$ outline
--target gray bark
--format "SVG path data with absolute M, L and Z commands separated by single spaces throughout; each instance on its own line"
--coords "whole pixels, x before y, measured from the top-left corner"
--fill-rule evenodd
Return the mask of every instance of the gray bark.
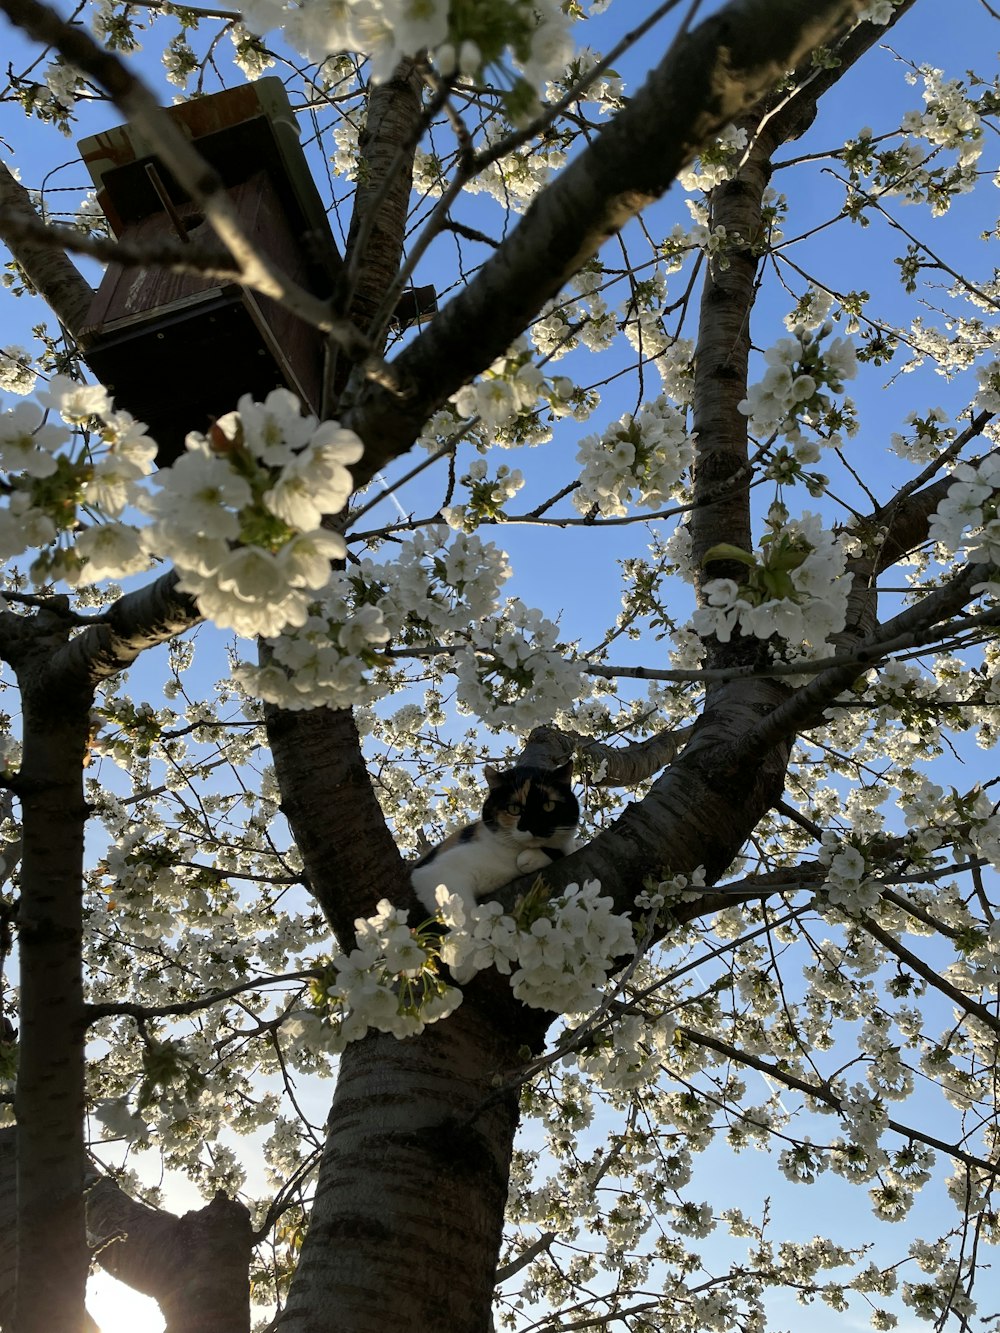
M 111 1181 L 103 1178 L 87 1194 L 87 1221 L 100 1265 L 112 1276 L 156 1300 L 164 1316 L 167 1333 L 247 1333 L 250 1326 L 250 1304 L 247 1277 L 253 1242 L 247 1207 L 219 1193 L 207 1206 L 178 1217 L 132 1200 Z
M 93 290 L 61 248 L 28 238 L 15 240 L 4 224 L 5 215 L 15 222 L 19 219 L 38 220 L 28 192 L 15 178 L 4 163 L 0 163 L 0 234 L 31 284 L 50 306 L 70 336 L 80 337 L 93 296 Z
M 89 1258 L 84 1229 L 84 1016 L 82 978 L 82 876 L 84 823 L 83 763 L 88 737 L 92 693 L 85 684 L 62 680 L 56 689 L 47 667 L 69 630 L 60 617 L 42 617 L 30 652 L 15 651 L 11 659 L 18 676 L 23 702 L 23 758 L 15 789 L 21 801 L 23 838 L 18 925 L 20 990 L 19 1063 L 15 1102 L 18 1131 L 17 1168 L 18 1224 L 15 1324 L 18 1333 L 81 1333 Z
M 348 1047 L 343 1056 L 309 1228 L 287 1307 L 279 1324 L 280 1333 L 327 1333 L 334 1328 L 359 1333 L 383 1333 L 387 1326 L 478 1333 L 489 1328 L 496 1259 L 500 1244 L 518 1097 L 515 1086 L 498 1093 L 495 1082 L 509 1082 L 524 1060 L 518 1046 L 537 1048 L 544 1024 L 517 1004 L 504 980 L 493 977 L 467 990 L 465 1003 L 447 1021 L 430 1027 L 418 1038 L 404 1041 L 376 1033 Z

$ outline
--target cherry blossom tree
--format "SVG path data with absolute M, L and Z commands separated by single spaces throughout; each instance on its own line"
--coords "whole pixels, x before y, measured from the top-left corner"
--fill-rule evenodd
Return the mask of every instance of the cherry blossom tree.
M 84 1289 L 93 1264 L 157 1300 L 170 1332 L 566 1329 L 765 1330 L 785 1320 L 788 1296 L 888 1330 L 901 1320 L 963 1330 L 997 1321 L 984 1277 L 996 1239 L 1000 816 L 986 757 L 1000 728 L 997 281 L 988 201 L 1000 97 L 995 81 L 906 46 L 927 0 L 735 0 L 714 4 L 616 0 L 252 0 L 239 10 L 88 0 L 67 17 L 37 0 L 1 0 L 10 41 L 0 195 L 10 327 L 35 327 L 0 344 L 4 686 L 0 910 L 0 1327 L 20 1333 L 91 1329 Z M 86 369 L 94 262 L 213 278 L 279 303 L 326 339 L 323 400 L 307 407 L 285 386 L 196 421 L 174 386 L 181 455 L 169 464 L 144 424 Z M 264 253 L 223 183 L 161 104 L 278 72 L 298 109 L 341 248 L 333 290 L 316 292 Z M 479 810 L 485 762 L 557 767 L 571 757 L 584 800 L 580 850 L 474 904 L 439 888 L 432 918 L 410 888 L 408 863 Z M 67 207 L 52 190 L 52 143 L 127 120 L 208 225 L 176 240 L 115 239 L 91 195 Z M 433 282 L 438 313 L 408 327 L 399 298 Z M 988 4 L 960 0 L 970 33 L 997 19 Z M 14 112 L 31 137 L 18 156 Z

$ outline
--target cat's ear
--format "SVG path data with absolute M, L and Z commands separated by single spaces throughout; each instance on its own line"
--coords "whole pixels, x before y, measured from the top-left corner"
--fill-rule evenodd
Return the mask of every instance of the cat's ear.
M 573 763 L 571 758 L 565 764 L 554 770 L 552 775 L 555 780 L 561 784 L 568 785 L 572 785 L 573 769 Z
M 484 769 L 484 774 L 488 787 L 492 790 L 496 788 L 502 781 L 502 774 L 491 765 L 486 765 Z

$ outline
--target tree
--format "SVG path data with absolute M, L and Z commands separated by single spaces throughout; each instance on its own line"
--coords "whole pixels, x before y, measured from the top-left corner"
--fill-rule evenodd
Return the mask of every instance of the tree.
M 7 1128 L 0 1130 L 0 1323 L 18 1333 L 81 1329 L 91 1260 L 158 1300 L 171 1332 L 415 1328 L 764 1329 L 775 1292 L 867 1312 L 878 1329 L 911 1312 L 937 1327 L 972 1328 L 978 1280 L 997 1235 L 997 777 L 982 774 L 996 726 L 999 370 L 989 321 L 1000 285 L 970 241 L 996 235 L 975 210 L 998 102 L 996 84 L 914 64 L 924 106 L 874 129 L 832 122 L 826 109 L 846 91 L 860 101 L 887 31 L 923 9 L 912 0 L 736 0 L 675 20 L 675 6 L 526 3 L 252 5 L 236 11 L 105 4 L 66 20 L 35 0 L 1 0 L 17 42 L 4 97 L 57 131 L 97 111 L 134 126 L 208 227 L 170 242 L 111 238 L 93 208 L 60 220 L 41 179 L 34 194 L 0 163 L 0 224 L 13 294 L 42 296 L 59 321 L 0 353 L 0 384 L 25 397 L 0 417 L 5 584 L 0 653 L 18 698 L 5 743 L 3 962 L 17 943 L 18 1010 L 3 1013 Z M 176 429 L 195 432 L 179 460 L 154 472 L 155 444 L 85 371 L 92 291 L 76 257 L 215 278 L 281 303 L 328 341 L 321 421 L 283 390 L 210 421 L 185 421 L 184 382 L 176 384 Z M 225 33 L 247 78 L 280 69 L 337 171 L 330 203 L 342 225 L 343 257 L 330 291 L 303 286 L 255 244 L 221 179 L 161 110 L 135 46 L 140 26 L 169 35 L 163 60 L 173 83 L 211 91 Z M 443 893 L 433 921 L 410 889 L 407 861 L 477 810 L 484 760 L 555 767 L 571 755 L 587 792 L 583 847 L 473 907 Z M 841 1181 L 866 1189 L 872 1236 L 774 1238 L 767 1204 L 703 1200 L 696 1155 L 764 1149 L 786 1179 L 837 1201 Z M 937 1229 L 886 1254 L 878 1223 L 920 1213 L 923 1190 Z M 588 570 L 619 562 L 616 620 L 597 629 Z M 887 412 L 926 369 L 945 375 L 948 406 Z M 439 313 L 407 330 L 399 296 L 424 278 L 437 286 Z M 180 1216 L 148 1163 L 195 1182 L 208 1203 Z M 691 216 L 664 197 L 679 176 Z M 571 46 L 596 30 L 608 56 Z M 873 265 L 877 295 L 855 282 Z

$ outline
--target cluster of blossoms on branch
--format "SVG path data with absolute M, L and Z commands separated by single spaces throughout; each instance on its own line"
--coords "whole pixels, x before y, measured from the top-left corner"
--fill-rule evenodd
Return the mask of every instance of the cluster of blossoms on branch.
M 843 393 L 843 381 L 854 377 L 857 367 L 856 349 L 849 338 L 837 337 L 824 346 L 823 342 L 833 331 L 833 323 L 825 322 L 815 331 L 799 325 L 792 330 L 792 336 L 780 340 L 764 354 L 768 368 L 763 379 L 750 387 L 746 398 L 739 403 L 739 410 L 748 417 L 750 431 L 761 441 L 775 434 L 789 442 L 798 464 L 816 461 L 819 456 L 818 440 L 833 448 L 841 444 L 841 429 L 854 435 L 856 428 L 853 406 L 849 400 L 838 406 L 829 395 Z
M 370 1030 L 388 1032 L 400 1039 L 420 1034 L 427 1024 L 446 1018 L 462 1002 L 462 991 L 443 980 L 439 964 L 446 964 L 458 984 L 469 982 L 476 973 L 492 966 L 509 977 L 514 994 L 527 1005 L 560 1013 L 584 1013 L 601 1002 L 601 989 L 614 965 L 636 950 L 629 917 L 614 913 L 612 898 L 601 896 L 599 882 L 589 881 L 582 886 L 571 884 L 557 899 L 531 894 L 522 901 L 515 917 L 507 916 L 497 901 L 472 904 L 440 887 L 437 892 L 438 921 L 449 928 L 443 938 L 436 922 L 416 928 L 409 926 L 406 911 L 382 899 L 373 917 L 355 921 L 356 945 L 349 953 L 334 955 L 313 987 L 313 1009 L 298 1011 L 283 1031 L 284 1038 L 329 1051 L 338 1051 Z
M 576 459 L 581 466 L 580 484 L 573 496 L 574 505 L 583 514 L 595 509 L 603 516 L 625 516 L 629 503 L 656 510 L 680 495 L 693 453 L 693 438 L 687 428 L 684 414 L 661 397 L 644 403 L 637 414 L 623 416 L 599 434 L 587 436 L 580 443 Z
M 0 349 L 0 389 L 19 395 L 29 394 L 34 388 L 37 376 L 33 366 L 32 354 L 20 345 L 8 344 Z
M 879 901 L 881 890 L 880 882 L 869 874 L 864 854 L 858 847 L 843 842 L 833 834 L 826 834 L 819 855 L 819 861 L 827 867 L 822 897 L 830 904 L 849 914 L 857 914 L 875 907 Z
M 458 706 L 493 726 L 523 731 L 552 718 L 589 693 L 590 683 L 570 646 L 560 641 L 557 625 L 512 597 L 501 605 L 500 592 L 511 572 L 505 553 L 479 536 L 432 525 L 394 548 L 393 558 L 380 562 L 367 555 L 345 570 L 332 570 L 327 584 L 315 597 L 303 623 L 268 641 L 269 661 L 263 665 L 241 662 L 234 675 L 252 695 L 291 709 L 369 703 L 389 686 L 378 670 L 411 653 L 440 659 L 456 675 Z
M 157 474 L 158 489 L 138 502 L 154 521 L 142 534 L 144 545 L 172 560 L 180 576 L 179 588 L 195 597 L 203 614 L 219 626 L 247 636 L 279 634 L 286 626 L 304 625 L 309 615 L 311 595 L 328 584 L 331 561 L 346 556 L 345 539 L 322 526 L 323 516 L 341 512 L 354 486 L 347 465 L 360 459 L 364 447 L 356 435 L 336 423 L 301 415 L 299 400 L 287 390 L 275 389 L 261 405 L 244 395 L 237 411 L 220 418 L 208 438 L 194 432 L 187 437 L 187 451 L 169 468 Z
M 581 885 L 571 884 L 555 899 L 533 891 L 522 900 L 513 919 L 494 901 L 472 904 L 441 886 L 436 891 L 439 918 L 449 929 L 441 945 L 441 957 L 459 982 L 469 981 L 476 972 L 492 967 L 511 978 L 513 993 L 525 1004 L 559 1013 L 582 1014 L 599 1005 L 608 975 L 623 958 L 634 954 L 636 945 L 629 917 L 615 912 L 613 898 L 601 894 L 599 881 L 591 880 Z
M 0 414 L 0 468 L 5 474 L 7 504 L 0 511 L 0 559 L 13 559 L 33 549 L 39 552 L 30 566 L 31 577 L 39 583 L 61 578 L 70 584 L 146 570 L 150 562 L 134 527 L 114 521 L 138 495 L 137 482 L 152 472 L 157 446 L 128 412 L 115 410 L 103 386 L 83 386 L 63 376 L 56 376 L 35 401 L 26 400 Z M 80 512 L 84 509 L 103 513 L 113 521 L 81 528 Z M 96 424 L 94 444 L 84 447 L 72 429 L 87 423 Z
M 959 463 L 952 472 L 954 480 L 930 521 L 928 535 L 937 545 L 939 558 L 950 561 L 964 547 L 969 561 L 1000 564 L 1000 519 L 997 512 L 996 495 L 1000 482 L 1000 457 L 991 454 L 976 464 Z
M 306 621 L 310 595 L 328 583 L 331 561 L 347 554 L 344 538 L 320 526 L 323 515 L 341 511 L 353 486 L 347 466 L 362 456 L 361 441 L 336 423 L 301 415 L 299 400 L 285 389 L 275 389 L 261 405 L 244 395 L 237 410 L 218 420 L 209 437 L 192 432 L 185 451 L 170 467 L 154 472 L 156 445 L 128 412 L 116 411 L 105 389 L 56 377 L 37 402 L 25 401 L 0 415 L 0 466 L 8 475 L 8 503 L 0 512 L 0 558 L 12 558 L 34 548 L 40 550 L 29 568 L 34 581 L 92 582 L 143 572 L 160 558 L 173 561 L 182 591 L 190 593 L 207 619 L 245 635 L 272 634 Z M 145 514 L 151 521 L 141 527 L 123 517 L 129 509 Z M 72 433 L 67 427 L 88 427 L 89 438 Z
M 514 116 L 529 114 L 546 80 L 562 76 L 573 50 L 568 17 L 556 0 L 496 0 L 488 5 L 469 0 L 336 0 L 332 3 L 303 0 L 293 6 L 284 0 L 251 0 L 242 7 L 248 29 L 260 35 L 280 27 L 286 39 L 310 60 L 321 64 L 328 57 L 344 51 L 370 56 L 372 77 L 377 83 L 389 79 L 401 60 L 428 51 L 441 75 L 482 76 L 489 69 L 492 83 L 506 90 L 507 111 Z
M 846 622 L 850 580 L 843 577 L 847 561 L 846 539 L 825 528 L 819 516 L 806 511 L 795 519 L 779 501 L 769 511 L 759 555 L 723 542 L 706 553 L 705 560 L 727 559 L 745 566 L 746 572 L 740 584 L 731 578 L 715 578 L 703 585 L 705 604 L 695 611 L 691 623 L 698 635 L 714 634 L 722 642 L 729 642 L 736 627 L 744 634 L 767 640 L 773 639 L 808 656 L 821 654 L 831 635 L 840 631 Z

